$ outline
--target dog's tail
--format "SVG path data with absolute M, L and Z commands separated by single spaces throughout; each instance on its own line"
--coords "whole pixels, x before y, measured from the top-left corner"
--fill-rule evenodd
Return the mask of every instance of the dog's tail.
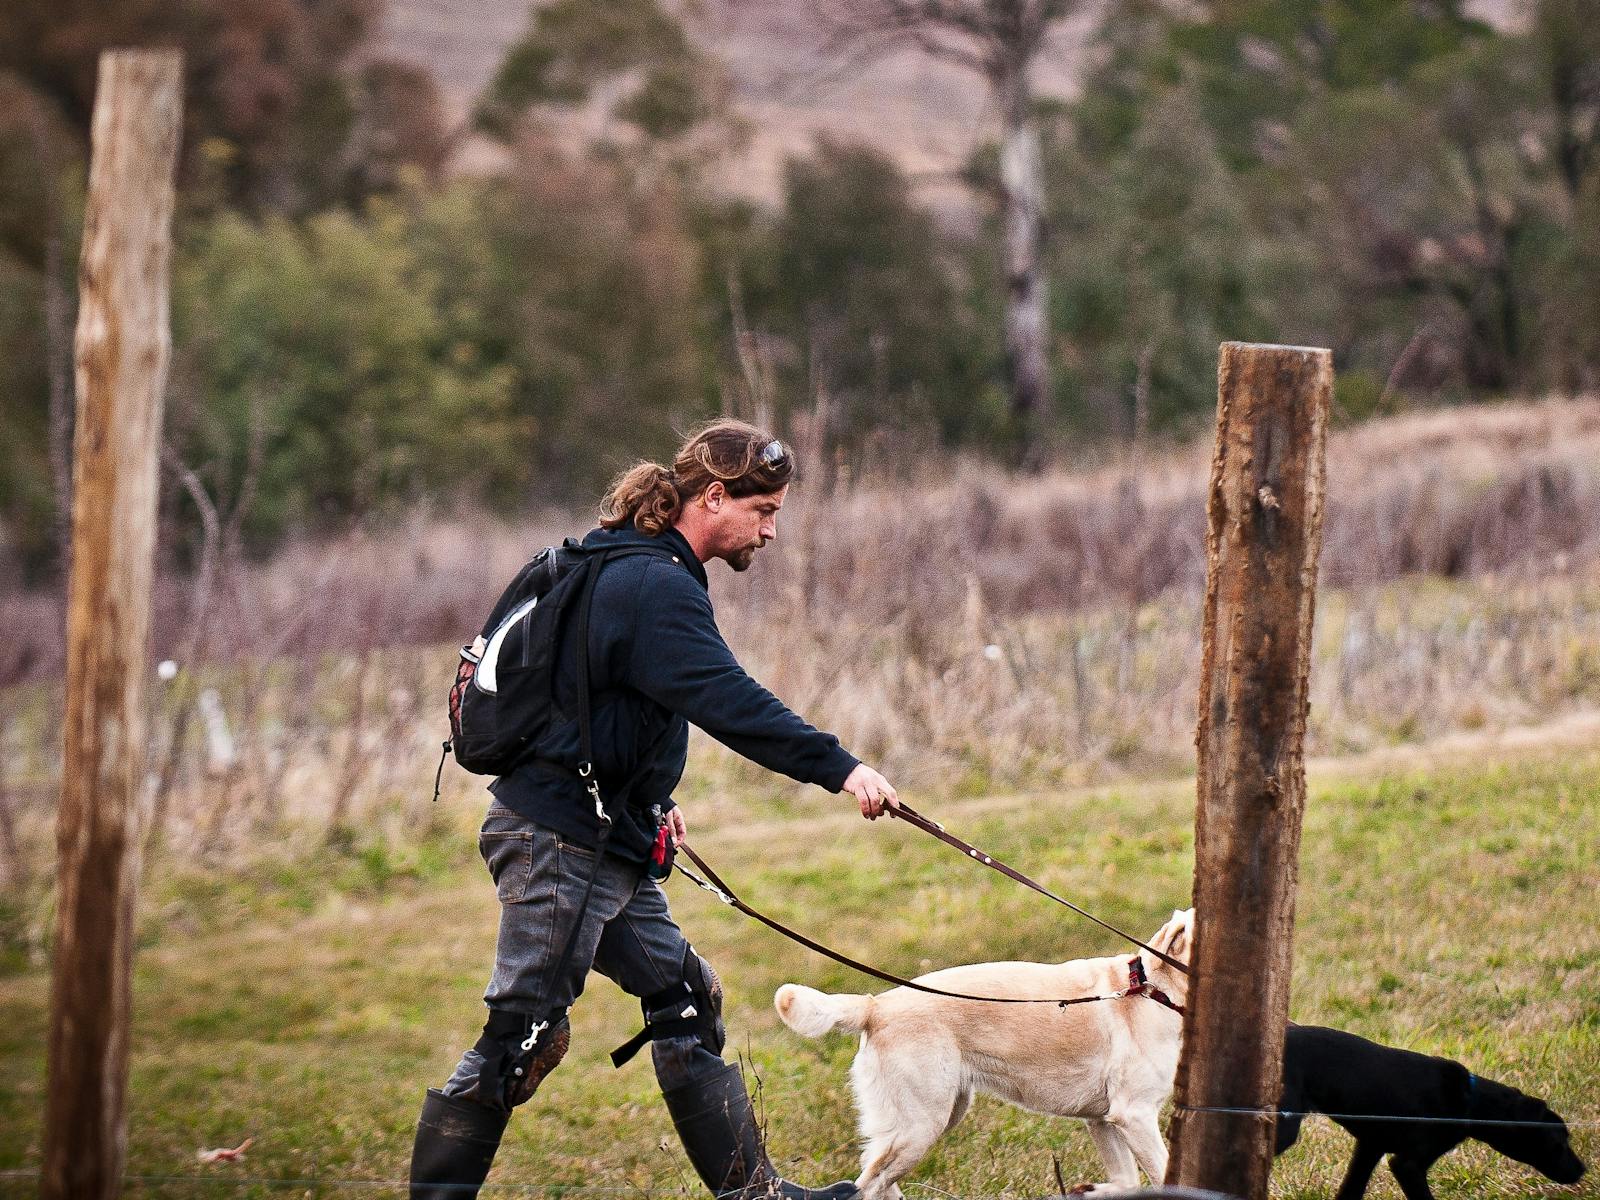
M 802 1036 L 818 1037 L 835 1030 L 857 1033 L 866 1028 L 873 997 L 868 995 L 854 994 L 828 994 L 806 986 L 791 983 L 780 986 L 774 997 L 775 1006 L 783 1022 Z

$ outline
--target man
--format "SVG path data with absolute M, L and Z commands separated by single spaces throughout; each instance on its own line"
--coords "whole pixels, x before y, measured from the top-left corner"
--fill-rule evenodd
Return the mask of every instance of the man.
M 576 768 L 583 759 L 576 722 L 560 723 L 495 784 L 479 845 L 503 903 L 496 960 L 487 992 L 488 1021 L 442 1089 L 427 1091 L 410 1167 L 412 1200 L 473 1197 L 486 1176 L 513 1107 L 527 1101 L 567 1051 L 569 1007 L 581 992 L 591 966 L 640 999 L 647 1024 L 634 1044 L 649 1040 L 659 1085 L 691 1164 L 716 1197 L 842 1200 L 855 1191 L 849 1182 L 813 1191 L 781 1179 L 767 1158 L 741 1073 L 723 1060 L 722 990 L 716 974 L 683 937 L 646 865 L 660 828 L 681 843 L 688 824 L 670 796 L 685 766 L 688 721 L 767 768 L 855 797 L 864 817 L 875 819 L 896 802 L 896 791 L 880 773 L 850 755 L 835 737 L 807 724 L 743 671 L 716 627 L 703 563 L 719 558 L 741 572 L 773 537 L 795 465 L 784 443 L 746 423 L 722 419 L 699 430 L 682 445 L 670 468 L 642 462 L 617 480 L 601 507 L 602 525 L 583 540 L 587 548 L 634 548 L 604 565 L 595 584 L 587 647 L 579 645 L 573 620 L 558 637 L 554 702 L 558 712 L 576 711 L 579 652 L 588 654 L 594 768 L 611 827 L 601 853 L 601 820 Z

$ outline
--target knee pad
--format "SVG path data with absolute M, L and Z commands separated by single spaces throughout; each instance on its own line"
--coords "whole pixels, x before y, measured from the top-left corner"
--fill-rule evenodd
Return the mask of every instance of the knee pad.
M 681 982 L 640 999 L 646 1027 L 612 1053 L 613 1064 L 619 1067 L 631 1059 L 647 1042 L 671 1038 L 692 1037 L 719 1058 L 726 1041 L 726 1030 L 722 1019 L 723 991 L 719 977 L 709 963 L 686 945 Z
M 474 1049 L 484 1061 L 471 1097 L 488 1107 L 507 1112 L 530 1099 L 544 1079 L 552 1072 L 566 1054 L 570 1044 L 570 1025 L 564 1009 L 537 1020 L 532 1014 L 492 1009 Z
M 724 993 L 720 979 L 709 962 L 694 951 L 692 946 L 686 948 L 684 963 L 684 982 L 696 1003 L 695 1007 L 699 1010 L 699 1041 L 713 1053 L 720 1056 L 726 1041 L 726 1031 L 722 1016 Z

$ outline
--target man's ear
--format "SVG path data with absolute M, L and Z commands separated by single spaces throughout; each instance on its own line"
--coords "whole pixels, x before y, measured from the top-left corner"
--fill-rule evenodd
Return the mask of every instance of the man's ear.
M 708 510 L 714 512 L 718 511 L 727 497 L 726 488 L 722 481 L 718 480 L 711 483 L 702 494 L 702 500 Z

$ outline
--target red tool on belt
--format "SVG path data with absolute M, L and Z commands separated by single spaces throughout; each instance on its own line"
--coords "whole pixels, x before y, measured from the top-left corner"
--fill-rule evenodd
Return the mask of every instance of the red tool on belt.
M 671 874 L 674 864 L 676 848 L 672 840 L 669 824 L 665 819 L 659 806 L 652 806 L 652 813 L 657 823 L 656 834 L 647 866 L 647 876 L 657 881 L 665 881 Z

